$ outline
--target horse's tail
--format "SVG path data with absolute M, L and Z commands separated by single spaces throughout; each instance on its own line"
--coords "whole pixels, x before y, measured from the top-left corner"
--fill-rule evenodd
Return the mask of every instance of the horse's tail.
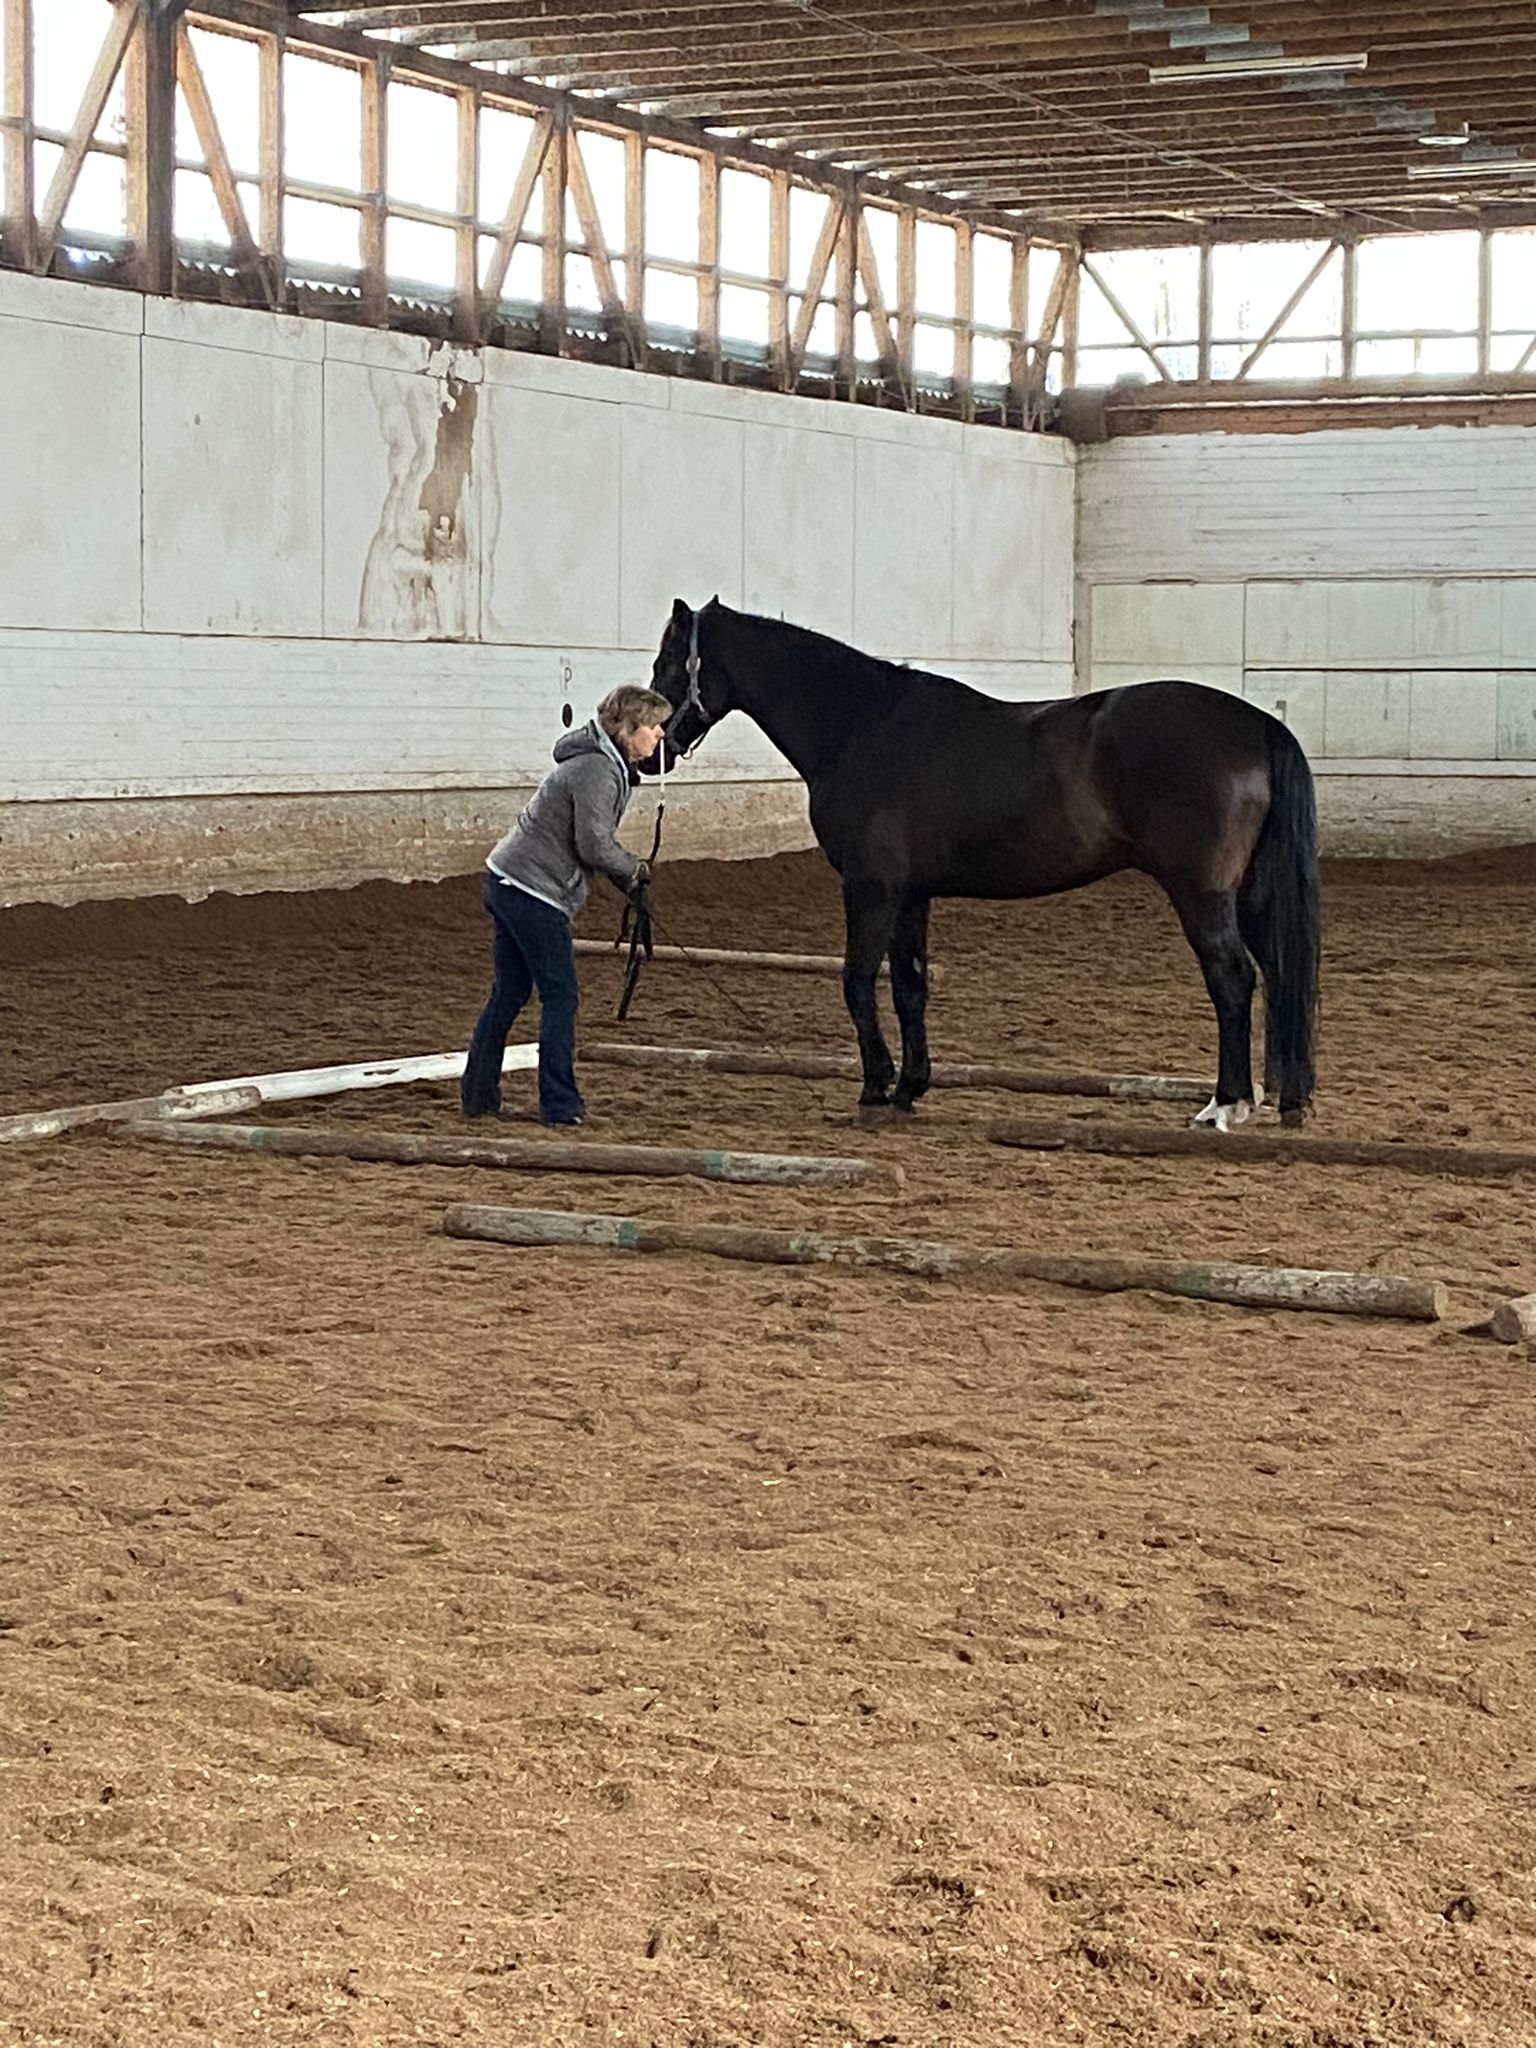
M 1240 928 L 1263 973 L 1266 1001 L 1266 1089 L 1278 1090 L 1282 1115 L 1296 1121 L 1311 1101 L 1315 1083 L 1315 1042 L 1320 980 L 1321 923 L 1315 790 L 1311 770 L 1295 736 L 1277 720 L 1269 720 L 1271 801 L 1238 900 Z

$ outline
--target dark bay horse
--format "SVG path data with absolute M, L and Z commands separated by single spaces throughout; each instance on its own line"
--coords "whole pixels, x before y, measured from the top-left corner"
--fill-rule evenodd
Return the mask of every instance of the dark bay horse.
M 1227 1129 L 1253 1110 L 1250 1035 L 1256 961 L 1266 994 L 1266 1084 L 1287 1123 L 1301 1122 L 1312 1095 L 1321 936 L 1312 773 L 1293 734 L 1257 705 L 1188 681 L 1151 681 L 1048 702 L 1003 703 L 950 678 L 875 659 L 823 635 L 711 602 L 696 613 L 678 599 L 653 666 L 652 684 L 675 705 L 666 740 L 669 757 L 686 752 L 733 709 L 750 715 L 806 781 L 815 836 L 842 879 L 846 924 L 843 989 L 861 1048 L 864 1104 L 909 1109 L 930 1083 L 926 1031 L 928 913 L 933 897 L 1014 898 L 1063 893 L 1127 868 L 1146 872 L 1166 891 L 1200 964 L 1219 1023 L 1219 1069 L 1215 1097 L 1197 1119 Z M 899 1077 L 879 1026 L 875 975 L 887 954 L 903 1049 Z

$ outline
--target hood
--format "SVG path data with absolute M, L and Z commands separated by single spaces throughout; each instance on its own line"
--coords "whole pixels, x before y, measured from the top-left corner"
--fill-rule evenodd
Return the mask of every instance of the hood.
M 597 719 L 593 718 L 584 726 L 562 735 L 553 748 L 553 759 L 558 764 L 584 754 L 597 754 L 605 757 L 630 787 L 639 781 L 638 771 L 624 758 L 617 745 L 603 730 Z

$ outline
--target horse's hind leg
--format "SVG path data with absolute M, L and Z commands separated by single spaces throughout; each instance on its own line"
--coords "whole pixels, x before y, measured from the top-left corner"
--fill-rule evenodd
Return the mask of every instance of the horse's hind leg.
M 880 1027 L 876 998 L 876 975 L 890 945 L 899 907 L 898 900 L 890 891 L 858 886 L 845 881 L 843 890 L 846 926 L 843 984 L 845 1001 L 858 1037 L 863 1072 L 862 1107 L 884 1106 L 890 1102 L 896 1067 Z
M 926 1033 L 926 1006 L 928 990 L 927 958 L 929 907 L 928 900 L 908 900 L 898 916 L 889 949 L 892 997 L 902 1036 L 902 1063 L 892 1102 L 896 1108 L 906 1110 L 929 1089 L 931 1072 Z
M 1251 1069 L 1251 1013 L 1256 974 L 1238 926 L 1235 897 L 1230 891 L 1168 889 L 1186 936 L 1199 960 L 1218 1023 L 1219 1041 L 1218 1078 L 1214 1098 L 1192 1121 L 1226 1130 L 1245 1120 L 1255 1106 Z
M 1236 908 L 1240 933 L 1246 947 L 1258 966 L 1265 992 L 1265 1060 L 1261 1099 L 1278 1098 L 1281 1086 L 1281 1065 L 1277 1044 L 1277 1022 L 1278 1000 L 1275 984 L 1276 965 L 1267 905 L 1256 899 L 1249 888 L 1238 893 Z

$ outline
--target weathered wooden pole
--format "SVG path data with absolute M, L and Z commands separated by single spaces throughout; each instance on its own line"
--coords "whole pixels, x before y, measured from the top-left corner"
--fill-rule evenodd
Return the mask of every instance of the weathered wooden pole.
M 1529 1343 L 1536 1343 L 1536 1294 L 1528 1294 L 1502 1302 L 1495 1310 L 1490 1325 L 1491 1334 L 1498 1342 L 1514 1344 L 1523 1340 Z
M 933 1087 L 1099 1098 L 1206 1103 L 1212 1094 L 1211 1083 L 1191 1076 L 1102 1074 L 968 1065 L 935 1065 L 930 1076 Z M 857 1080 L 862 1076 L 859 1060 L 846 1055 L 782 1054 L 732 1048 L 713 1049 L 599 1043 L 581 1048 L 584 1060 L 642 1068 L 710 1071 L 748 1075 L 786 1076 L 810 1079 Z
M 990 1125 L 986 1135 L 994 1142 L 1027 1150 L 1068 1150 L 1101 1155 L 1157 1157 L 1197 1157 L 1223 1166 L 1297 1161 L 1329 1165 L 1395 1169 L 1415 1174 L 1487 1177 L 1536 1172 L 1536 1151 L 1436 1145 L 1255 1132 L 1245 1128 L 1231 1134 L 1186 1127 L 1163 1127 L 1084 1121 L 1067 1124 L 1011 1120 Z
M 881 1237 L 846 1238 L 710 1225 L 683 1225 L 604 1215 L 458 1204 L 447 1211 L 443 1227 L 449 1235 L 523 1246 L 579 1246 L 651 1252 L 688 1251 L 751 1262 L 794 1265 L 825 1264 L 892 1270 L 925 1276 L 1038 1281 L 1105 1292 L 1139 1289 L 1242 1306 L 1357 1314 L 1435 1322 L 1444 1315 L 1447 1294 L 1442 1284 L 1382 1275 L 1238 1265 L 1221 1262 L 1187 1263 L 1093 1254 L 1054 1255 Z
M 841 956 L 738 950 L 698 946 L 683 947 L 657 944 L 651 956 L 654 960 L 724 967 L 740 967 L 812 974 L 842 974 L 843 964 Z M 608 956 L 622 963 L 626 956 L 614 943 L 602 940 L 579 938 L 574 941 L 575 952 L 587 956 Z M 930 982 L 937 977 L 938 969 L 929 967 Z M 888 976 L 888 963 L 882 963 L 880 974 Z
M 339 1157 L 368 1162 L 659 1177 L 687 1176 L 743 1184 L 836 1186 L 875 1181 L 900 1187 L 904 1178 L 899 1167 L 883 1162 L 838 1157 L 781 1155 L 536 1138 L 444 1137 L 412 1133 L 344 1132 L 290 1125 L 240 1125 L 187 1122 L 172 1124 L 153 1118 L 126 1126 L 134 1138 L 202 1149 L 252 1150 L 291 1156 Z
M 140 1120 L 172 1120 L 241 1112 L 259 1107 L 261 1098 L 255 1088 L 238 1086 L 212 1090 L 192 1100 L 158 1097 L 129 1099 L 13 1115 L 0 1119 L 0 1144 L 51 1138 L 73 1129 Z

